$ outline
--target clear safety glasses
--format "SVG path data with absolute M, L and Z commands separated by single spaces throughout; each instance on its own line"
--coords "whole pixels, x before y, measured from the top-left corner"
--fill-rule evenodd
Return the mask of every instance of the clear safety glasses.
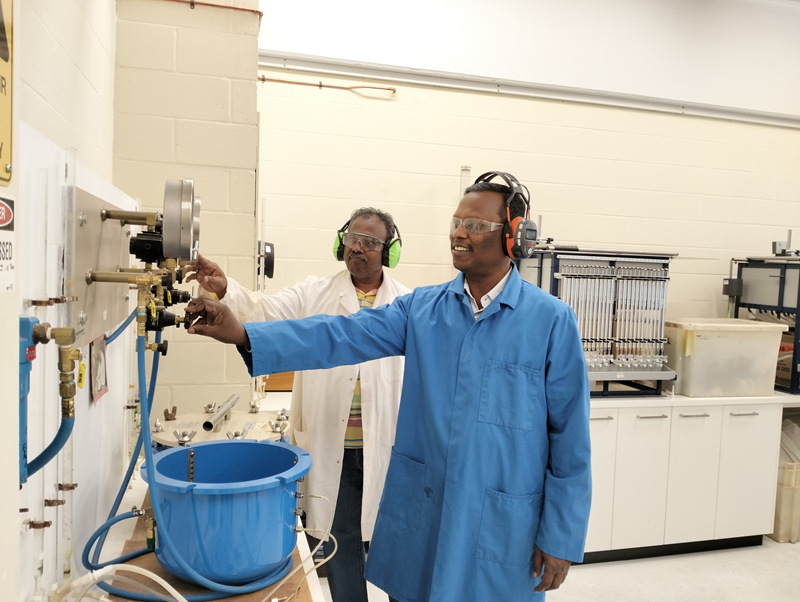
M 362 249 L 368 251 L 374 251 L 381 250 L 384 245 L 384 241 L 374 237 L 367 235 L 352 233 L 349 232 L 344 234 L 342 240 L 345 246 L 352 248 L 355 248 L 356 244 L 359 243 Z
M 503 223 L 492 222 L 476 218 L 467 218 L 463 220 L 453 216 L 450 226 L 450 235 L 454 234 L 457 229 L 462 225 L 468 234 L 477 234 L 494 231 L 503 227 Z

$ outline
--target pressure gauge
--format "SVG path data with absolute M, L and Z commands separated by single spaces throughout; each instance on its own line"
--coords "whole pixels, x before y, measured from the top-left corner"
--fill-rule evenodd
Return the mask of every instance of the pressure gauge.
M 188 261 L 196 258 L 199 250 L 200 210 L 200 198 L 195 198 L 193 181 L 188 179 L 182 180 L 167 180 L 165 188 L 163 219 L 163 248 L 165 257 Z

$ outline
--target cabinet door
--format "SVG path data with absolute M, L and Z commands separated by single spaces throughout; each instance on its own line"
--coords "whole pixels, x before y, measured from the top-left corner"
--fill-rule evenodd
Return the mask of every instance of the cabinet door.
M 665 544 L 710 540 L 714 538 L 721 434 L 723 410 L 721 406 L 673 408 L 671 435 L 665 537 Z
M 607 550 L 611 549 L 612 520 L 614 497 L 614 483 L 618 409 L 614 408 L 609 410 L 591 409 L 590 414 L 592 484 L 592 502 L 585 551 L 589 552 Z
M 771 533 L 773 529 L 782 410 L 781 404 L 723 406 L 721 450 L 715 533 L 716 539 Z
M 622 549 L 664 544 L 664 534 L 671 418 L 672 408 L 668 407 L 653 408 L 619 408 L 612 536 L 612 549 Z

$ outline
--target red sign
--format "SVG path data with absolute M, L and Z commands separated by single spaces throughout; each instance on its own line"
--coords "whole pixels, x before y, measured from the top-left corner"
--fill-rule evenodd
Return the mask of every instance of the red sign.
M 0 199 L 0 228 L 7 225 L 12 222 L 13 218 L 13 209 L 7 204 Z

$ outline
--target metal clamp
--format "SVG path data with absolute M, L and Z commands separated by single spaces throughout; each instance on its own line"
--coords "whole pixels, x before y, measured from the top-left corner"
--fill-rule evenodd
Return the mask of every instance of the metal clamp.
M 241 440 L 245 438 L 249 430 L 246 429 L 242 431 L 228 432 L 226 434 L 229 440 Z
M 44 506 L 47 507 L 55 507 L 63 505 L 67 502 L 66 501 L 62 499 L 45 499 L 44 502 Z

